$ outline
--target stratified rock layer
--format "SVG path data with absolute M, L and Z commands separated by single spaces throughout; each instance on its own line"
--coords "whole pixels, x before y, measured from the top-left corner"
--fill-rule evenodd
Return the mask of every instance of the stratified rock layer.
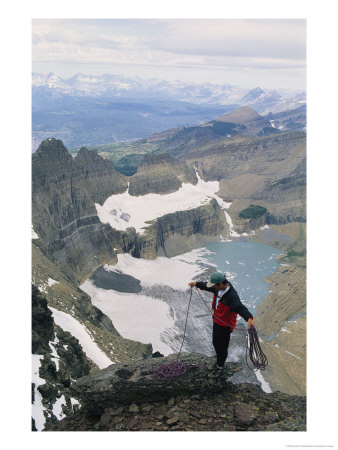
M 276 272 L 266 280 L 271 283 L 269 295 L 257 307 L 256 324 L 264 340 L 262 347 L 268 358 L 269 364 L 264 374 L 272 389 L 299 395 L 306 395 L 306 389 L 306 271 L 302 268 L 290 264 L 286 266 L 280 266 Z
M 193 167 L 186 165 L 183 161 L 179 161 L 167 155 L 147 155 L 143 160 L 137 171 L 137 173 L 130 178 L 129 193 L 136 196 L 145 195 L 150 193 L 165 194 L 171 193 L 176 191 L 181 187 L 183 182 L 190 183 L 196 185 L 197 183 L 197 178 Z
M 127 187 L 126 178 L 116 172 L 111 162 L 104 160 L 95 152 L 82 148 L 74 160 L 60 140 L 50 139 L 43 141 L 33 156 L 32 167 L 32 214 L 33 226 L 40 238 L 37 243 L 45 254 L 53 260 L 70 278 L 80 281 L 80 274 L 88 273 L 95 263 L 94 256 L 112 260 L 114 256 L 113 246 L 97 216 L 94 202 L 102 202 L 110 195 L 123 192 Z

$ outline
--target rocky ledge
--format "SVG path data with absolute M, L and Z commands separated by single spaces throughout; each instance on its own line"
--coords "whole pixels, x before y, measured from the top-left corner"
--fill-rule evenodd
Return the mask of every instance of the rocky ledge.
M 161 364 L 175 361 L 177 355 L 171 355 L 165 358 L 152 358 L 145 361 L 129 364 L 117 364 L 78 379 L 70 388 L 71 394 L 79 399 L 82 406 L 81 410 L 45 430 L 54 431 L 135 431 L 139 430 L 158 431 L 204 431 L 226 431 L 283 430 L 306 431 L 306 406 L 305 397 L 292 396 L 278 392 L 267 394 L 258 386 L 245 383 L 235 385 L 228 380 L 236 372 L 242 369 L 238 363 L 228 363 L 220 374 L 213 369 L 214 359 L 203 355 L 195 354 L 182 354 L 180 360 L 186 369 L 185 373 L 173 378 L 167 379 L 154 375 L 154 369 Z

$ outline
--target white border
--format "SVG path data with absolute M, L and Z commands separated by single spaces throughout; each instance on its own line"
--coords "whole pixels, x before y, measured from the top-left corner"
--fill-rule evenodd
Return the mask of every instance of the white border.
M 275 449 L 283 448 L 287 445 L 323 445 L 336 444 L 335 415 L 333 407 L 333 393 L 335 389 L 333 318 L 336 310 L 336 289 L 332 282 L 337 278 L 333 256 L 335 252 L 335 229 L 337 210 L 333 191 L 336 187 L 336 138 L 333 134 L 336 130 L 337 81 L 335 68 L 337 35 L 336 16 L 333 1 L 310 2 L 306 1 L 291 1 L 275 2 L 267 1 L 209 2 L 181 1 L 162 2 L 148 1 L 127 1 L 118 6 L 118 2 L 95 1 L 91 2 L 64 1 L 49 2 L 39 1 L 7 3 L 2 15 L 2 55 L 1 86 L 3 91 L 2 122 L 4 131 L 2 143 L 2 167 L 5 174 L 1 178 L 3 239 L 5 243 L 2 303 L 5 307 L 3 311 L 2 342 L 2 360 L 6 362 L 2 369 L 5 402 L 1 409 L 5 432 L 12 445 L 18 443 L 26 447 L 59 449 L 64 442 L 69 447 L 75 443 L 83 448 L 94 445 L 119 445 L 123 443 L 168 449 L 177 444 L 181 447 L 197 443 L 201 445 L 219 444 L 228 446 Z M 308 98 L 309 102 L 308 139 L 309 146 L 308 197 L 309 222 L 308 294 L 308 431 L 293 433 L 210 433 L 60 433 L 30 433 L 30 383 L 31 375 L 30 352 L 30 175 L 30 126 L 31 18 L 57 18 L 59 17 L 99 18 L 103 17 L 148 18 L 196 18 L 306 18 L 308 22 Z

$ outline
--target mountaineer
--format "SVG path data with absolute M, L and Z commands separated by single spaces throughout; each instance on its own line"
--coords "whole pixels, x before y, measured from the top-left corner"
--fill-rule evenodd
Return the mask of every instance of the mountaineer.
M 212 303 L 213 315 L 213 345 L 215 349 L 217 358 L 216 368 L 222 370 L 228 354 L 228 348 L 230 340 L 230 335 L 236 326 L 236 318 L 238 314 L 248 322 L 248 328 L 254 325 L 253 316 L 241 302 L 237 293 L 230 282 L 226 278 L 224 274 L 219 272 L 215 272 L 210 277 L 210 282 L 196 282 L 192 281 L 188 283 L 191 287 L 195 286 L 196 288 L 210 292 L 214 294 Z

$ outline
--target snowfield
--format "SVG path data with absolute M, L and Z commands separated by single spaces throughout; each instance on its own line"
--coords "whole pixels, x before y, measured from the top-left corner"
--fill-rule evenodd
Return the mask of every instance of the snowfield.
M 122 337 L 147 344 L 152 344 L 154 353 L 157 350 L 166 356 L 173 352 L 170 346 L 162 339 L 164 335 L 168 333 L 173 337 L 181 332 L 174 326 L 175 319 L 168 305 L 164 302 L 158 299 L 144 295 L 118 292 L 114 290 L 107 290 L 96 287 L 90 280 L 87 280 L 79 287 L 91 297 L 92 303 L 111 319 L 115 327 Z
M 206 269 L 201 267 L 197 262 L 206 262 L 204 257 L 210 253 L 207 249 L 201 248 L 172 258 L 158 257 L 154 260 L 150 260 L 139 258 L 135 258 L 128 254 L 117 254 L 118 262 L 115 266 L 105 265 L 104 269 L 108 271 L 119 272 L 132 276 L 140 281 L 142 287 L 147 287 L 155 285 L 164 285 L 169 286 L 176 290 L 185 290 L 189 288 L 187 282 L 202 274 Z
M 63 312 L 49 306 L 49 308 L 52 312 L 53 318 L 56 324 L 65 331 L 67 331 L 73 335 L 79 342 L 83 350 L 86 354 L 88 358 L 94 362 L 100 369 L 107 367 L 112 364 L 114 364 L 106 355 L 97 345 L 94 341 L 87 328 L 71 316 Z
M 168 304 L 159 299 L 147 295 L 132 293 L 123 293 L 111 289 L 107 290 L 99 288 L 93 284 L 91 280 L 87 280 L 79 287 L 90 296 L 93 304 L 109 317 L 122 337 L 153 345 L 153 351 L 159 351 L 166 356 L 173 352 L 170 340 L 183 333 L 175 325 L 175 314 Z M 156 285 L 166 286 L 179 291 L 185 291 L 189 289 L 188 282 L 201 275 L 206 269 L 197 262 L 207 262 L 205 258 L 210 253 L 205 247 L 171 258 L 159 257 L 154 260 L 147 260 L 139 258 L 135 258 L 128 254 L 118 254 L 118 263 L 114 266 L 105 265 L 104 270 L 119 272 L 132 276 L 140 281 L 142 288 L 152 287 Z
M 131 196 L 128 190 L 121 194 L 114 195 L 108 198 L 103 205 L 95 204 L 98 216 L 101 222 L 110 224 L 112 228 L 119 230 L 126 230 L 127 228 L 134 227 L 138 233 L 143 234 L 152 221 L 167 214 L 196 208 L 209 202 L 213 198 L 216 200 L 222 209 L 228 209 L 232 203 L 226 203 L 216 194 L 219 189 L 219 181 L 213 181 L 207 182 L 201 179 L 196 169 L 198 181 L 197 186 L 187 183 L 183 183 L 180 189 L 173 193 L 163 195 L 157 194 L 149 194 L 142 196 Z M 230 226 L 229 220 L 230 216 L 226 215 L 227 220 Z

